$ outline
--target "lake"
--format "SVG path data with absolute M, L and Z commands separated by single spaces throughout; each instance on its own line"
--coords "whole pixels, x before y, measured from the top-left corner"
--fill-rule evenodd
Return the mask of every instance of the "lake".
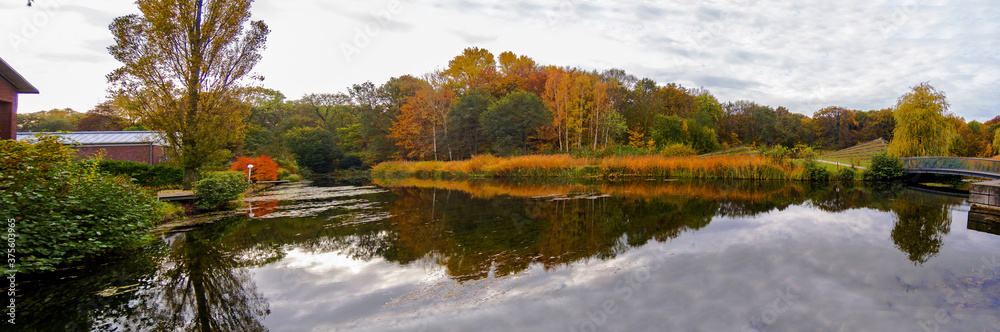
M 994 217 L 970 213 L 966 197 L 899 185 L 817 184 L 795 182 L 683 181 L 647 181 L 477 182 L 410 179 L 351 184 L 299 184 L 280 187 L 251 198 L 240 211 L 200 217 L 209 223 L 164 233 L 160 244 L 101 264 L 93 264 L 22 284 L 17 318 L 28 330 L 397 331 L 476 331 L 481 330 L 604 331 L 1000 331 L 1000 230 Z

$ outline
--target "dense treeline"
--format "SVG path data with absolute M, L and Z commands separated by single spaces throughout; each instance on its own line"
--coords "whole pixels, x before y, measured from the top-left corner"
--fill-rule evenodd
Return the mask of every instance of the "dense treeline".
M 815 111 L 811 117 L 780 107 L 764 106 L 748 100 L 720 102 L 707 89 L 686 87 L 673 83 L 662 84 L 615 69 L 592 71 L 576 68 L 541 65 L 528 57 L 507 51 L 496 56 L 484 49 L 470 47 L 450 61 L 446 68 L 419 77 L 399 76 L 379 85 L 368 82 L 353 85 L 343 92 L 307 94 L 293 101 L 277 90 L 258 88 L 251 93 L 247 132 L 241 145 L 230 148 L 238 154 L 254 155 L 265 154 L 307 163 L 306 167 L 321 172 L 396 159 L 413 160 L 458 160 L 485 153 L 497 155 L 593 151 L 611 149 L 615 151 L 656 150 L 680 144 L 700 153 L 741 145 L 800 147 L 834 150 L 881 138 L 892 141 L 900 116 L 908 116 L 897 110 L 904 101 L 891 108 L 864 111 L 832 106 Z M 936 127 L 924 129 L 945 133 L 947 155 L 987 158 L 996 154 L 1000 116 L 984 123 L 969 122 L 948 112 L 942 92 Z M 113 103 L 105 103 L 84 114 L 62 109 L 19 116 L 20 131 L 69 130 L 117 130 L 141 128 L 141 119 L 126 119 L 113 109 Z

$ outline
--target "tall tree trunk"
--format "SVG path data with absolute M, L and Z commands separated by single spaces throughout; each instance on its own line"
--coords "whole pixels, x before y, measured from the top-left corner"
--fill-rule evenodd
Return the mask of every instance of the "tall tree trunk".
M 197 5 L 196 21 L 189 32 L 189 46 L 191 49 L 191 54 L 188 65 L 191 70 L 185 86 L 188 98 L 186 108 L 185 122 L 183 126 L 186 132 L 182 134 L 183 145 L 192 147 L 198 144 L 194 139 L 198 124 L 196 120 L 199 109 L 200 95 L 200 84 L 201 66 L 203 61 L 201 28 L 203 7 L 203 0 L 198 0 Z M 197 180 L 198 174 L 198 169 L 201 162 L 197 156 L 190 156 L 190 153 L 185 153 L 183 159 L 185 174 L 183 186 L 187 190 L 192 189 L 194 184 Z M 195 149 L 187 149 L 191 151 Z

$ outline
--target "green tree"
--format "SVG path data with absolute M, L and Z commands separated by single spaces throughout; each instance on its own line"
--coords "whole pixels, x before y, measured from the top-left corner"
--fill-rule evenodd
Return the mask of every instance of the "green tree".
M 69 108 L 63 109 L 54 109 L 31 113 L 19 114 L 17 118 L 17 130 L 20 132 L 44 132 L 67 131 L 72 131 L 77 123 L 86 116 L 83 113 L 77 112 Z
M 701 153 L 711 152 L 719 149 L 720 147 L 715 130 L 701 125 L 695 121 L 687 121 L 689 138 L 690 145 Z
M 330 173 L 334 168 L 334 162 L 341 157 L 341 152 L 336 147 L 333 135 L 329 132 L 321 128 L 313 127 L 303 127 L 290 130 L 283 135 L 285 144 L 289 147 L 296 157 L 297 164 L 308 169 L 313 172 L 320 173 Z
M 141 13 L 117 17 L 109 27 L 116 43 L 108 48 L 111 55 L 124 65 L 107 76 L 117 103 L 128 113 L 149 128 L 160 132 L 171 148 L 167 152 L 180 162 L 185 172 L 185 187 L 190 188 L 197 179 L 198 170 L 205 164 L 227 154 L 225 148 L 242 139 L 250 109 L 248 90 L 242 83 L 260 59 L 269 29 L 262 21 L 249 22 L 251 0 L 137 0 L 137 5 Z
M 905 94 L 899 98 L 893 112 L 896 123 L 892 141 L 889 146 L 890 153 L 900 157 L 931 156 L 945 156 L 949 153 L 953 138 L 956 134 L 953 124 L 946 116 L 950 106 L 944 93 L 937 90 L 928 83 L 924 82 L 912 88 L 911 92 Z
M 543 100 L 536 95 L 525 91 L 520 90 L 509 94 L 492 106 L 481 116 L 480 123 L 485 137 L 492 142 L 493 150 L 502 154 L 509 154 L 519 149 L 527 152 L 527 144 L 530 136 L 535 135 L 538 129 L 552 121 L 551 112 L 547 109 Z
M 666 115 L 658 114 L 655 117 L 651 136 L 657 145 L 661 147 L 676 143 L 688 143 L 689 135 L 687 121 L 675 115 Z
M 447 119 L 449 130 L 449 146 L 455 149 L 456 159 L 463 159 L 476 154 L 483 143 L 483 139 L 480 128 L 479 119 L 481 116 L 493 103 L 492 99 L 489 94 L 479 88 L 470 92 L 463 96 L 449 109 Z

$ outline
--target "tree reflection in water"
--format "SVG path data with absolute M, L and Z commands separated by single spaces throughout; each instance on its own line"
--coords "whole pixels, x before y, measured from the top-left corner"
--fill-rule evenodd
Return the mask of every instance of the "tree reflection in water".
M 176 330 L 191 331 L 263 331 L 267 330 L 259 321 L 270 312 L 266 298 L 258 290 L 247 267 L 259 265 L 280 258 L 275 251 L 243 247 L 230 241 L 225 241 L 227 235 L 244 225 L 237 220 L 222 220 L 195 231 L 175 235 L 169 240 L 171 251 L 161 264 L 161 269 L 152 282 L 157 291 L 139 304 L 138 315 L 127 324 L 127 330 L 172 331 Z
M 394 188 L 397 197 L 392 212 L 399 243 L 392 246 L 405 247 L 411 256 L 398 262 L 404 263 L 431 254 L 457 280 L 479 279 L 491 275 L 506 275 L 523 271 L 533 262 L 541 263 L 547 268 L 588 258 L 607 259 L 650 240 L 665 241 L 678 236 L 687 230 L 696 230 L 709 224 L 715 216 L 750 217 L 794 205 L 809 204 L 824 211 L 839 212 L 851 209 L 868 208 L 894 213 L 896 220 L 890 239 L 916 264 L 923 264 L 940 250 L 942 240 L 950 228 L 950 208 L 962 200 L 909 190 L 899 184 L 878 184 L 870 187 L 863 184 L 763 182 L 655 183 L 605 183 L 598 186 L 564 185 L 542 185 L 410 179 L 379 183 Z M 482 199 L 488 199 L 489 207 L 483 207 Z
M 891 233 L 891 238 L 898 249 L 907 254 L 909 259 L 916 265 L 925 263 L 939 252 L 945 235 L 949 233 L 951 224 L 951 204 L 942 201 L 937 197 L 929 197 L 930 194 L 914 191 L 910 191 L 895 200 L 892 206 L 892 210 L 896 217 L 895 224 Z
M 380 184 L 390 191 L 355 188 L 359 194 L 347 195 L 341 190 L 328 197 L 313 196 L 293 204 L 264 204 L 276 211 L 259 219 L 233 216 L 169 238 L 166 249 L 145 260 L 149 262 L 110 269 L 127 276 L 111 282 L 106 273 L 39 288 L 35 294 L 51 294 L 79 289 L 64 300 L 25 301 L 25 312 L 54 312 L 84 329 L 143 331 L 177 330 L 196 331 L 263 331 L 262 319 L 270 313 L 268 300 L 257 290 L 250 268 L 281 260 L 289 249 L 310 253 L 336 252 L 357 261 L 383 260 L 405 265 L 420 261 L 439 264 L 453 280 L 464 281 L 517 274 L 536 264 L 548 270 L 587 259 L 609 259 L 652 241 L 664 242 L 709 225 L 717 217 L 748 218 L 802 204 L 831 213 L 864 207 L 894 214 L 895 222 L 889 239 L 915 264 L 924 264 L 938 253 L 951 224 L 950 208 L 964 200 L 913 191 L 897 185 L 815 184 L 792 182 L 650 182 L 545 184 L 412 180 Z M 93 294 L 111 286 L 126 286 L 139 283 L 140 288 L 95 302 Z M 311 215 L 283 213 L 295 206 L 326 207 Z M 67 328 L 52 321 L 61 330 Z

